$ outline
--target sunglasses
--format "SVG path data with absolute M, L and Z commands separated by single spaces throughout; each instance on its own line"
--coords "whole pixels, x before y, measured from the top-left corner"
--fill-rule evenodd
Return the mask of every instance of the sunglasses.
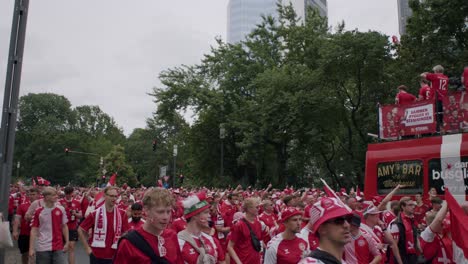
M 339 217 L 328 220 L 326 223 L 331 223 L 335 225 L 342 225 L 346 222 L 351 223 L 352 216 L 342 216 L 344 217 Z

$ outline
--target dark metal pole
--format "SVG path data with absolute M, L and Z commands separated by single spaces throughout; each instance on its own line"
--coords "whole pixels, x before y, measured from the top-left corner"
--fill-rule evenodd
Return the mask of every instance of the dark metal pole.
M 0 211 L 6 218 L 8 215 L 8 201 L 9 197 L 13 159 L 13 155 L 15 138 L 15 133 L 18 110 L 17 111 L 18 104 L 21 75 L 26 31 L 27 13 L 29 5 L 29 0 L 16 0 L 14 8 L 11 34 L 6 79 L 2 112 L 2 118 L 0 132 Z M 0 249 L 0 264 L 5 263 L 5 253 L 4 249 Z

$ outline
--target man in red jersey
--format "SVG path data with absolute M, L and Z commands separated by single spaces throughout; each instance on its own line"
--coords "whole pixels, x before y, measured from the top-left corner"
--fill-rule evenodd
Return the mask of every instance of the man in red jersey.
M 142 199 L 143 209 L 146 215 L 146 221 L 142 226 L 135 230 L 130 231 L 127 235 L 136 234 L 143 242 L 147 244 L 155 255 L 161 259 L 157 261 L 154 260 L 133 243 L 135 242 L 130 240 L 125 235 L 119 244 L 114 260 L 114 264 L 125 264 L 132 263 L 136 264 L 151 263 L 161 263 L 182 264 L 183 262 L 178 242 L 177 234 L 171 229 L 167 229 L 175 201 L 169 190 L 160 188 L 155 188 L 147 191 Z
M 421 87 L 419 91 L 418 101 L 432 100 L 434 97 L 434 93 L 432 89 L 429 85 L 429 82 L 425 79 L 421 79 L 420 82 L 420 87 Z
M 68 221 L 67 223 L 69 234 L 68 260 L 69 264 L 75 264 L 75 244 L 78 239 L 78 234 L 77 230 L 78 226 L 78 220 L 82 218 L 81 205 L 79 201 L 74 199 L 74 187 L 68 186 L 64 189 L 65 197 L 59 201 L 60 203 L 65 209 L 67 216 Z
M 376 241 L 372 238 L 370 234 L 360 229 L 361 221 L 361 215 L 353 214 L 350 225 L 350 230 L 352 238 L 351 242 L 345 245 L 345 257 L 346 263 L 351 264 L 376 264 L 380 263 L 382 257 L 380 254 Z
M 260 220 L 267 226 L 269 230 L 273 230 L 277 225 L 277 218 L 275 214 L 274 213 L 274 206 L 272 201 L 270 200 L 263 200 L 262 203 L 263 208 L 263 212 L 260 214 L 259 219 Z M 263 241 L 267 244 L 271 238 L 268 234 L 267 236 L 265 236 Z
M 227 201 L 226 201 L 222 204 L 220 208 L 220 212 L 224 221 L 225 226 L 227 227 L 231 227 L 234 213 L 238 211 L 237 207 L 239 202 L 239 198 L 237 194 L 235 193 L 229 193 L 227 197 Z
M 67 218 L 65 210 L 62 206 L 56 204 L 58 199 L 57 191 L 51 187 L 46 187 L 43 191 L 42 195 L 44 196 L 44 207 L 39 207 L 35 212 L 32 220 L 30 242 L 29 255 L 30 259 L 36 257 L 36 263 L 66 263 L 66 258 L 64 252 L 67 251 L 69 242 L 68 235 Z
M 415 195 L 416 204 L 414 212 L 414 217 L 415 223 L 417 226 L 419 230 L 423 230 L 425 228 L 424 223 L 424 218 L 426 213 L 429 209 L 429 206 L 423 202 L 423 198 L 421 193 L 419 193 Z
M 436 97 L 436 107 L 438 114 L 437 113 L 438 129 L 440 124 L 442 124 L 443 118 L 443 102 L 442 104 L 444 98 L 447 94 L 448 90 L 449 78 L 443 74 L 444 69 L 441 65 L 437 65 L 433 67 L 434 73 L 429 73 L 425 72 L 421 74 L 421 77 L 429 81 Z
M 37 188 L 30 188 L 27 193 L 28 199 L 24 203 L 20 204 L 16 212 L 16 216 L 13 225 L 13 239 L 18 240 L 18 247 L 22 256 L 22 264 L 28 264 L 29 258 L 29 248 L 31 227 L 30 226 L 30 221 L 25 220 L 25 215 L 31 203 L 35 201 L 39 197 L 39 192 Z
M 269 242 L 265 255 L 265 263 L 272 263 L 270 264 L 282 263 L 289 264 L 287 263 L 295 264 L 308 255 L 309 251 L 306 240 L 296 235 L 301 231 L 301 222 L 302 212 L 293 207 L 288 207 L 282 212 L 280 221 L 284 224 L 286 230 L 275 237 Z
M 262 239 L 262 227 L 260 221 L 257 219 L 259 202 L 256 198 L 248 198 L 244 200 L 243 208 L 246 216 L 231 227 L 231 240 L 229 240 L 227 249 L 233 262 L 237 264 L 247 263 L 258 264 L 261 262 L 260 248 L 254 249 L 251 233 L 250 229 L 260 243 Z
M 104 204 L 95 210 L 87 216 L 78 229 L 79 238 L 84 246 L 85 250 L 89 255 L 91 264 L 111 263 L 117 247 L 117 243 L 120 238 L 128 229 L 128 219 L 125 213 L 117 208 L 116 204 L 115 204 L 118 197 L 118 188 L 111 186 L 109 186 L 104 189 Z M 92 230 L 91 235 L 88 243 L 88 230 Z
M 129 229 L 134 230 L 132 229 L 137 229 L 143 225 L 145 221 L 145 220 L 142 219 L 142 212 L 143 206 L 139 203 L 133 203 L 131 207 L 131 217 L 128 219 Z
M 184 263 L 190 264 L 205 263 L 217 263 L 221 260 L 218 255 L 218 247 L 212 236 L 203 232 L 204 229 L 209 228 L 209 224 L 208 219 L 210 215 L 210 205 L 206 200 L 206 196 L 203 192 L 189 197 L 183 201 L 184 212 L 184 216 L 187 220 L 187 228 L 184 230 L 178 233 L 178 239 L 182 256 Z
M 438 212 L 429 212 L 426 217 L 426 221 L 429 226 L 424 229 L 419 238 L 421 245 L 422 251 L 424 258 L 428 261 L 424 263 L 432 263 L 436 264 L 440 263 L 449 264 L 454 263 L 452 260 L 453 251 L 452 250 L 452 243 L 450 238 L 447 233 L 443 229 L 443 222 L 445 217 L 447 213 L 447 204 L 444 202 L 441 208 Z
M 399 91 L 397 94 L 395 98 L 395 104 L 400 105 L 404 105 L 409 104 L 416 101 L 416 97 L 408 92 L 408 88 L 404 85 L 401 85 L 397 87 Z

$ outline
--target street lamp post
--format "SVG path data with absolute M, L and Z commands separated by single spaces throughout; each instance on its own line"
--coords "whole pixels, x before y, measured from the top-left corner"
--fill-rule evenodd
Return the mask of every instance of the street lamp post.
M 220 126 L 220 133 L 221 145 L 220 162 L 220 176 L 223 177 L 224 173 L 224 146 L 225 130 L 224 123 L 221 123 Z
M 175 144 L 173 147 L 173 175 L 172 184 L 172 188 L 175 188 L 176 169 L 176 159 L 178 152 L 178 146 Z

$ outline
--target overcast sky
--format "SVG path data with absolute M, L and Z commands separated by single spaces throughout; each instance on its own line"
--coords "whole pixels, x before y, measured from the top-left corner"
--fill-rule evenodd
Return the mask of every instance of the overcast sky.
M 145 120 L 154 112 L 156 107 L 148 93 L 152 92 L 152 87 L 159 85 L 158 74 L 165 69 L 184 64 L 191 65 L 199 62 L 203 55 L 209 52 L 216 36 L 226 39 L 227 6 L 228 0 L 173 0 L 169 1 L 153 0 L 141 0 L 135 1 L 125 0 L 30 0 L 21 87 L 21 95 L 29 93 L 51 92 L 66 96 L 74 106 L 83 105 L 99 105 L 103 111 L 112 116 L 128 136 L 134 128 L 145 127 Z M 341 20 L 345 21 L 347 29 L 376 30 L 391 36 L 398 33 L 396 0 L 328 0 L 329 24 L 334 26 Z M 0 8 L 0 87 L 4 88 L 14 0 L 1 0 Z M 1 89 L 0 98 L 3 102 L 3 89 Z

